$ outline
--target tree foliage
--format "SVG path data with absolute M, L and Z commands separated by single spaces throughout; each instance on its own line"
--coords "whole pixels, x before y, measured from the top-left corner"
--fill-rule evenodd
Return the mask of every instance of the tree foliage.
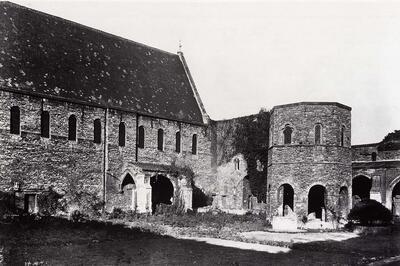
M 396 150 L 400 149 L 400 130 L 395 130 L 395 131 L 390 133 L 386 135 L 382 141 L 382 142 L 379 143 L 378 148 L 379 151 L 390 150 Z

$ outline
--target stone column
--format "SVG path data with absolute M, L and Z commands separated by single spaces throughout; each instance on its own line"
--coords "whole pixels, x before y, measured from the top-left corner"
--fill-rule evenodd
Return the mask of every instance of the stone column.
M 145 174 L 139 174 L 136 176 L 138 182 L 136 190 L 137 195 L 137 199 L 136 206 L 137 204 L 137 209 L 136 209 L 138 213 L 142 213 L 151 212 L 151 186 L 149 180 L 145 179 Z
M 183 203 L 184 207 L 184 210 L 187 211 L 188 209 L 192 210 L 192 190 L 191 186 L 187 180 L 188 179 L 184 176 L 180 176 L 179 178 L 178 176 L 178 184 L 180 191 L 180 195 L 178 195 L 178 196 Z
M 188 209 L 192 210 L 192 188 L 187 187 L 183 187 L 182 190 L 182 195 L 181 195 L 184 205 L 184 207 L 185 211 L 190 210 Z

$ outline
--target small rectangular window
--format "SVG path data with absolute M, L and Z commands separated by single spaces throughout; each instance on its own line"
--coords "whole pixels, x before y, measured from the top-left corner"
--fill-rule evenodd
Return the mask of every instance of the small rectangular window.
M 164 133 L 163 129 L 159 129 L 158 132 L 158 145 L 157 147 L 159 151 L 163 151 L 164 139 Z
M 145 136 L 144 128 L 143 126 L 139 126 L 138 131 L 138 148 L 144 148 L 144 144 Z
M 125 124 L 124 122 L 120 122 L 119 127 L 119 146 L 123 147 L 124 145 L 125 147 L 126 135 Z
M 179 153 L 181 152 L 181 133 L 178 131 L 176 134 L 176 152 Z
M 99 144 L 101 143 L 101 123 L 100 119 L 95 119 L 94 122 L 94 143 Z
M 74 115 L 70 115 L 68 123 L 68 130 L 69 128 L 68 135 L 68 140 L 75 141 L 76 141 L 77 135 L 77 123 L 76 116 Z
M 195 154 L 193 155 L 197 154 L 197 135 L 195 134 L 193 134 L 192 139 L 192 154 Z
M 42 111 L 41 116 L 41 136 L 44 138 L 49 138 L 50 136 L 50 116 L 48 111 Z
M 10 133 L 13 134 L 20 134 L 20 110 L 18 106 L 12 106 L 10 112 Z

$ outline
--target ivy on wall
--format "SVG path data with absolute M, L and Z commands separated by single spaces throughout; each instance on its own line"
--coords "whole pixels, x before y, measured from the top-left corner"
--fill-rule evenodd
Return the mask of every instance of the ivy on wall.
M 259 201 L 265 201 L 266 193 L 267 170 L 268 160 L 269 125 L 270 123 L 270 114 L 266 109 L 261 109 L 258 114 L 246 117 L 240 118 L 233 134 L 233 145 L 235 154 L 242 153 L 247 163 L 247 170 L 250 189 L 253 195 L 257 197 Z

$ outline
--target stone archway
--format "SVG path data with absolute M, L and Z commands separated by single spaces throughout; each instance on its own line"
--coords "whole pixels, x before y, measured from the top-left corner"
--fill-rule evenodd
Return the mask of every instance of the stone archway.
M 315 185 L 310 188 L 308 196 L 308 214 L 313 213 L 315 213 L 315 218 L 322 219 L 320 220 L 325 220 L 325 217 L 323 217 L 323 213 L 325 213 L 326 207 L 326 190 L 324 186 L 320 185 Z
M 292 186 L 288 184 L 282 184 L 278 189 L 278 202 L 279 206 L 282 206 L 282 208 L 283 209 L 279 210 L 279 215 L 286 216 L 288 213 L 287 207 L 291 208 L 292 212 L 294 209 L 294 190 Z
M 127 164 L 122 168 L 126 170 L 124 170 L 118 179 L 119 182 L 118 187 L 120 196 L 116 197 L 109 197 L 109 201 L 113 202 L 114 206 L 116 206 L 125 209 L 130 208 L 134 210 L 139 213 L 146 213 L 151 211 L 151 187 L 144 174 L 142 169 L 132 164 Z M 123 190 L 127 190 L 130 188 L 132 192 L 133 192 L 129 198 L 128 192 Z
M 392 200 L 392 212 L 394 216 L 400 216 L 400 180 L 393 188 L 391 196 Z
M 369 178 L 363 175 L 359 175 L 355 177 L 354 177 L 352 181 L 352 202 L 353 206 L 358 202 L 363 199 L 369 199 L 370 197 L 370 193 L 372 185 L 372 180 Z
M 154 213 L 156 209 L 156 207 L 160 204 L 164 204 L 171 205 L 173 201 L 174 193 L 174 187 L 172 183 L 169 178 L 163 175 L 159 174 L 155 175 L 150 178 L 150 184 L 152 188 L 151 190 L 152 208 L 152 212 Z
M 123 195 L 123 204 L 133 210 L 136 210 L 137 204 L 137 194 L 136 185 L 132 176 L 128 173 L 127 173 L 124 178 L 121 184 L 121 192 Z

